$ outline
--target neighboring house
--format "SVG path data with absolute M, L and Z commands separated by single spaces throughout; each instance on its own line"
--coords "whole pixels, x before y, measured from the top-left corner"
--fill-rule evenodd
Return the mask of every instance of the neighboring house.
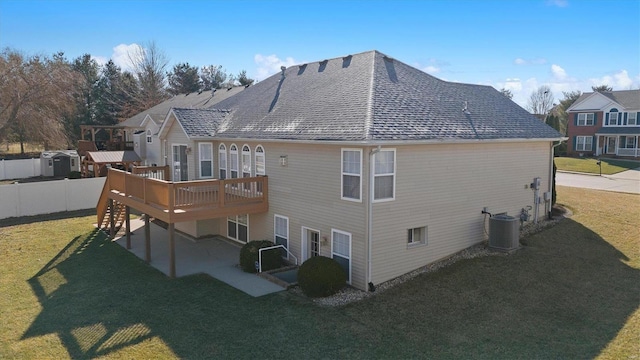
M 483 210 L 516 216 L 529 207 L 538 218 L 550 210 L 553 149 L 563 136 L 491 87 L 443 81 L 374 50 L 368 52 L 290 67 L 207 109 L 170 109 L 158 133 L 170 170 L 176 183 L 170 186 L 174 194 L 159 200 L 186 204 L 177 211 L 156 211 L 145 194 L 145 203 L 135 202 L 118 188 L 111 197 L 175 222 L 175 228 L 194 237 L 220 235 L 241 243 L 266 238 L 284 246 L 301 261 L 319 255 L 335 258 L 345 269 L 351 285 L 361 289 L 384 282 L 486 240 L 488 219 Z M 244 195 L 269 194 L 258 210 L 221 213 L 215 203 Z M 187 216 L 207 194 L 212 194 L 213 203 L 192 217 Z M 175 200 L 188 192 L 191 200 Z M 538 190 L 531 188 L 538 178 Z M 224 188 L 226 197 L 217 196 Z M 228 179 L 202 181 L 198 179 Z
M 628 90 L 624 91 L 600 92 L 583 93 L 568 109 L 568 153 L 573 155 L 586 156 L 605 156 L 640 157 L 640 147 L 639 143 L 640 131 L 640 90 Z
M 160 142 L 158 139 L 158 131 L 167 114 L 171 108 L 192 108 L 196 109 L 210 107 L 218 102 L 236 94 L 246 88 L 243 86 L 237 86 L 237 87 L 212 90 L 176 95 L 167 100 L 120 123 L 118 126 L 124 128 L 127 141 L 133 141 L 133 148 L 146 165 L 160 164 L 164 162 L 160 149 L 161 149 Z

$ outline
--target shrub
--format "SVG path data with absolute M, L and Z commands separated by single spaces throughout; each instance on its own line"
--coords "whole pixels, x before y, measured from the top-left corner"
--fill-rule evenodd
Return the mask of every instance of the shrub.
M 80 179 L 81 177 L 81 173 L 78 171 L 70 171 L 68 175 L 68 179 Z
M 259 249 L 267 247 L 274 246 L 273 242 L 266 240 L 260 240 L 256 241 L 250 241 L 241 248 L 240 255 L 240 265 L 243 271 L 251 273 L 255 273 L 257 272 L 255 264 L 259 259 Z M 279 268 L 282 266 L 283 262 L 280 249 L 276 249 L 266 250 L 262 252 L 262 270 L 265 271 Z
M 298 284 L 306 296 L 313 297 L 324 297 L 333 295 L 346 286 L 347 276 L 340 264 L 333 259 L 322 256 L 317 256 L 309 259 L 302 264 L 298 271 Z

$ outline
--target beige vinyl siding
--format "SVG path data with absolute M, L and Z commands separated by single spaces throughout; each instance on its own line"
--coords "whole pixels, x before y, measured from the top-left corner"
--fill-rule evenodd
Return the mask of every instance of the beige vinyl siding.
M 331 229 L 335 228 L 352 234 L 352 285 L 364 289 L 366 281 L 366 244 L 365 223 L 366 203 L 341 200 L 341 146 L 304 144 L 247 142 L 252 151 L 252 162 L 255 167 L 255 147 L 259 144 L 264 147 L 266 158 L 266 173 L 269 179 L 269 212 L 250 216 L 250 240 L 265 239 L 274 241 L 274 214 L 289 217 L 289 249 L 299 260 L 301 257 L 301 230 L 303 226 L 321 231 L 321 255 L 331 257 Z M 287 156 L 288 166 L 280 166 L 280 156 Z M 231 141 L 222 141 L 229 149 Z M 362 182 L 364 187 L 367 178 L 363 175 Z M 240 149 L 244 142 L 235 142 Z M 219 141 L 215 144 L 216 156 Z
M 167 144 L 167 160 L 168 164 L 171 168 L 171 174 L 173 174 L 172 160 L 173 158 L 173 145 L 186 145 L 192 149 L 191 153 L 187 155 L 188 177 L 189 180 L 195 180 L 197 172 L 196 166 L 197 164 L 193 157 L 197 155 L 197 149 L 194 150 L 194 142 L 188 138 L 177 121 L 174 121 L 169 130 L 166 138 Z
M 549 142 L 533 143 L 514 143 L 396 146 L 396 197 L 395 201 L 373 204 L 373 227 L 372 281 L 377 284 L 396 277 L 461 250 L 486 239 L 484 227 L 488 228 L 488 219 L 481 212 L 484 206 L 492 213 L 506 212 L 513 216 L 519 216 L 520 210 L 528 205 L 534 206 L 534 191 L 528 187 L 535 177 L 542 177 L 540 196 L 548 190 L 550 150 Z M 424 246 L 407 247 L 407 229 L 428 226 L 428 244 Z M 540 207 L 540 216 L 545 216 L 544 203 Z

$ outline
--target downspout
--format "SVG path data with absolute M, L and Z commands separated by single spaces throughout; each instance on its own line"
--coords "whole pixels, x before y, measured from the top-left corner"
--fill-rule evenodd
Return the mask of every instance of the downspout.
M 375 287 L 372 281 L 372 246 L 373 238 L 372 234 L 373 228 L 373 208 L 374 186 L 374 157 L 381 149 L 381 145 L 376 148 L 371 150 L 369 154 L 369 195 L 367 200 L 368 210 L 368 219 L 367 223 L 368 229 L 367 228 L 368 240 L 368 247 L 367 276 L 368 290 L 372 292 L 375 291 Z

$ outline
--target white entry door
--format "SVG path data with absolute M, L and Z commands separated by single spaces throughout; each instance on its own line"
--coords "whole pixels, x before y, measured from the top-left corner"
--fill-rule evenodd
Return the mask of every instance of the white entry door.
M 320 255 L 320 232 L 316 230 L 304 227 L 302 227 L 301 259 L 301 263 L 312 257 Z

